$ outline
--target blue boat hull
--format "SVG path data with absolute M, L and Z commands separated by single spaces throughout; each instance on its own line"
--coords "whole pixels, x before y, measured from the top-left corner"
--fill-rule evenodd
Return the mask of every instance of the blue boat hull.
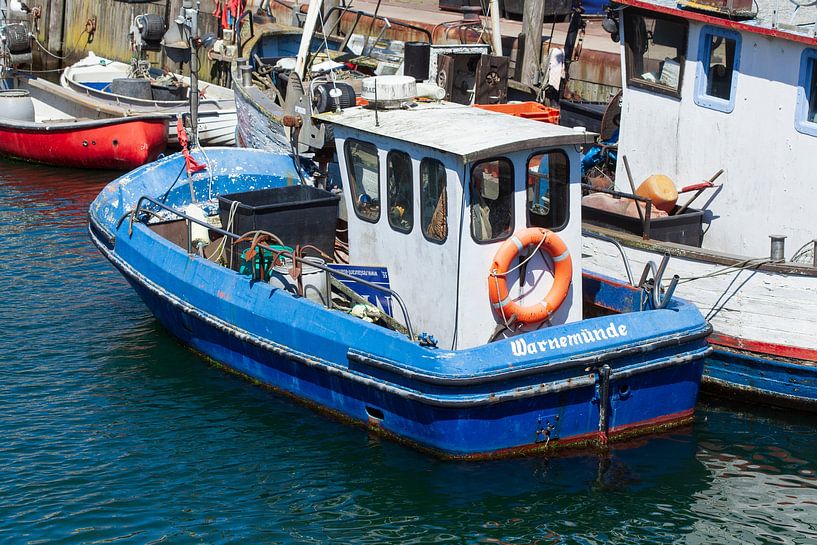
M 600 443 L 690 421 L 698 392 L 709 329 L 697 311 L 681 301 L 672 309 L 599 317 L 581 323 L 590 328 L 632 332 L 627 339 L 611 337 L 606 347 L 591 350 L 559 346 L 547 348 L 549 332 L 569 334 L 573 330 L 562 326 L 472 349 L 452 351 L 422 347 L 403 336 L 298 298 L 198 257 L 160 237 L 143 224 L 124 222 L 114 229 L 103 200 L 126 194 L 113 183 L 92 206 L 90 235 L 101 251 L 125 276 L 164 327 L 185 344 L 228 369 L 340 417 L 447 458 L 484 458 Z M 633 304 L 639 293 L 606 278 L 585 276 L 600 307 Z M 610 367 L 609 396 L 600 392 L 600 366 Z M 116 199 L 116 206 L 127 206 L 127 198 Z M 602 427 L 602 408 L 610 415 Z M 178 167 L 170 159 L 168 170 Z M 210 149 L 211 158 L 221 154 Z
M 811 362 L 796 363 L 769 358 L 747 351 L 731 350 L 716 348 L 706 361 L 704 368 L 703 386 L 705 390 L 719 396 L 743 401 L 752 400 L 776 406 L 817 412 L 817 367 Z

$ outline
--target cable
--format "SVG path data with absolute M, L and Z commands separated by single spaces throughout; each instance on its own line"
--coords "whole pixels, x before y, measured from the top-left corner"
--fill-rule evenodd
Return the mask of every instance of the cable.
M 31 32 L 31 36 L 34 40 L 37 45 L 46 53 L 56 59 L 61 60 L 65 60 L 68 56 L 61 56 L 57 55 L 50 51 L 38 40 L 37 36 L 32 33 Z

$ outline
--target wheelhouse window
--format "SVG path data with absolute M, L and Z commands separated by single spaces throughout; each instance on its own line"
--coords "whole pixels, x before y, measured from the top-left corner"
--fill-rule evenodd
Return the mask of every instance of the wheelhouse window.
M 656 92 L 679 97 L 686 55 L 688 23 L 682 19 L 635 10 L 626 10 L 624 14 L 624 34 L 627 77 L 629 84 Z
M 379 160 L 376 145 L 351 139 L 345 142 L 345 150 L 350 183 L 350 189 L 356 214 L 361 219 L 371 222 L 377 222 L 380 216 Z
M 795 124 L 796 128 L 799 132 L 813 136 L 817 136 L 817 49 L 805 49 L 801 57 L 800 71 Z
M 724 112 L 731 112 L 734 108 L 740 50 L 740 33 L 731 30 L 712 27 L 705 27 L 701 32 L 695 90 L 695 101 L 698 105 Z
M 507 159 L 502 158 L 476 163 L 471 172 L 470 195 L 471 223 L 471 234 L 476 242 L 491 242 L 505 239 L 512 234 L 513 227 L 513 204 L 514 176 L 512 163 Z
M 412 164 L 409 155 L 403 152 L 391 151 L 387 157 L 387 195 L 388 217 L 390 226 L 399 232 L 408 233 L 413 229 L 413 187 Z
M 447 238 L 447 209 L 446 172 L 444 167 L 440 161 L 433 159 L 426 158 L 421 161 L 420 168 L 420 202 L 421 206 L 420 215 L 421 225 L 424 236 L 429 240 L 436 242 L 444 242 Z
M 553 230 L 561 230 L 567 224 L 569 213 L 569 162 L 566 154 L 559 149 L 546 152 L 536 153 L 529 158 L 527 166 L 527 178 L 526 203 L 527 225 L 531 227 L 541 227 Z

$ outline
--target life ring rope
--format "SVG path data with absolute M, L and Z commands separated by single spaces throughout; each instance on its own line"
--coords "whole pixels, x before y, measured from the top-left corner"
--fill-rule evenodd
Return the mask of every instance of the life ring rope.
M 489 300 L 493 309 L 500 314 L 506 326 L 510 328 L 513 322 L 528 324 L 538 323 L 548 319 L 559 308 L 566 298 L 572 281 L 572 262 L 569 251 L 563 241 L 554 232 L 541 228 L 527 228 L 516 233 L 503 243 L 496 254 L 489 273 Z M 522 306 L 511 299 L 507 284 L 507 275 L 525 265 L 544 246 L 554 263 L 554 282 L 544 299 L 532 305 Z M 536 248 L 529 256 L 514 267 L 510 267 L 511 262 L 527 247 L 536 244 Z

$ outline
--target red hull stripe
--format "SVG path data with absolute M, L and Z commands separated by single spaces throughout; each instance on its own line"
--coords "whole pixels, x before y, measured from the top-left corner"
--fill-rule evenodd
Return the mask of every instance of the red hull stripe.
M 774 37 L 807 44 L 813 46 L 817 45 L 817 39 L 806 36 L 769 28 L 753 25 L 692 11 L 666 7 L 639 0 L 616 0 L 616 3 L 647 10 L 672 15 L 686 19 L 693 20 L 713 25 L 765 36 Z
M 748 340 L 717 333 L 713 333 L 709 338 L 709 342 L 715 346 L 722 346 L 728 348 L 750 352 L 763 356 L 789 358 L 813 362 L 817 362 L 817 350 L 757 341 Z
M 77 128 L 43 124 L 42 130 L 7 127 L 0 127 L 0 153 L 27 160 L 60 166 L 130 170 L 155 159 L 165 149 L 167 142 L 167 122 L 161 119 L 147 120 L 134 120 L 124 119 L 121 123 L 107 124 L 101 126 Z

